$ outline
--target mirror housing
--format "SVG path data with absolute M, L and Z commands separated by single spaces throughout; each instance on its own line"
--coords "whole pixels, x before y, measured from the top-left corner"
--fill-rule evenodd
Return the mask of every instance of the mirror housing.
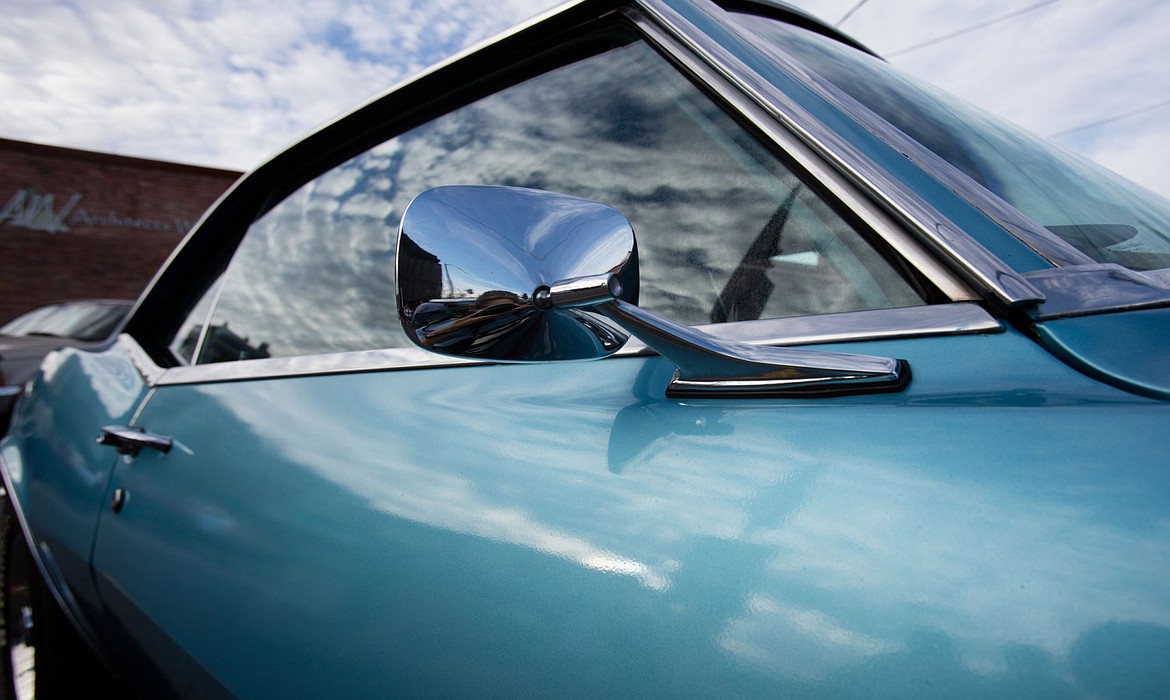
M 430 189 L 417 196 L 404 212 L 398 239 L 396 279 L 398 313 L 407 334 L 418 346 L 443 354 L 499 361 L 578 360 L 602 358 L 616 352 L 630 336 L 590 306 L 591 298 L 582 295 L 583 285 L 569 285 L 565 304 L 551 304 L 547 293 L 558 283 L 606 272 L 614 277 L 612 290 L 607 283 L 604 300 L 617 298 L 636 303 L 638 286 L 636 243 L 632 229 L 624 216 L 610 207 L 579 198 L 535 190 L 506 187 L 455 186 Z
M 568 195 L 521 188 L 486 186 L 449 186 L 426 190 L 413 200 L 402 217 L 397 252 L 397 307 L 406 334 L 419 346 L 442 354 L 498 361 L 580 360 L 601 358 L 616 352 L 632 334 L 679 367 L 667 389 L 667 396 L 815 396 L 898 391 L 909 383 L 909 367 L 904 360 L 805 349 L 758 346 L 726 341 L 658 316 L 637 306 L 638 271 L 636 238 L 627 219 L 609 206 Z

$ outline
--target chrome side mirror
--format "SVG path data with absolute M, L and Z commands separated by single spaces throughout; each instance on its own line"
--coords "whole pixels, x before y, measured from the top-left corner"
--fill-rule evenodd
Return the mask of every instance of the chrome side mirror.
M 519 188 L 479 186 L 453 186 L 430 189 L 414 198 L 402 218 L 397 251 L 397 307 L 406 334 L 419 346 L 443 354 L 499 361 L 577 360 L 605 357 L 620 349 L 631 333 L 679 367 L 666 393 L 671 396 L 814 396 L 901 390 L 909 380 L 909 368 L 903 360 L 804 349 L 756 346 L 726 341 L 656 315 L 636 305 L 638 284 L 637 249 L 634 233 L 626 217 L 606 205 L 566 195 Z
M 603 294 L 605 301 L 617 298 L 636 303 L 638 274 L 634 234 L 626 218 L 612 208 L 580 198 L 521 188 L 452 186 L 425 190 L 410 203 L 403 217 L 399 233 L 396 272 L 398 313 L 409 338 L 421 347 L 444 354 L 500 361 L 575 360 L 603 358 L 621 348 L 629 335 L 588 305 L 593 300 L 565 280 L 605 273 L 613 276 Z M 555 286 L 558 304 L 549 300 Z

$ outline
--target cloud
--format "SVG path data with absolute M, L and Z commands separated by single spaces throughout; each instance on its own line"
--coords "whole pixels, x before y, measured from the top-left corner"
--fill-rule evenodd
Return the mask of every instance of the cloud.
M 547 2 L 503 1 L 485 9 L 467 0 L 379 3 L 348 0 L 289 5 L 265 0 L 222 2 L 116 0 L 98 5 L 19 0 L 0 28 L 0 89 L 6 97 L 0 108 L 0 133 L 7 137 L 231 168 L 247 168 L 315 126 L 334 117 L 420 69 L 546 8 Z
M 0 136 L 170 160 L 245 169 L 314 128 L 431 64 L 555 5 L 554 0 L 500 0 L 487 4 L 469 0 L 395 1 L 335 0 L 291 4 L 265 0 L 165 0 L 112 0 L 99 4 L 44 0 L 13 0 L 0 27 Z M 1055 2 L 1003 22 L 892 58 L 896 65 L 1042 135 L 1055 134 L 1164 100 L 1170 89 L 1170 65 L 1150 58 L 1162 55 L 1170 19 L 1170 5 L 1155 0 L 1102 3 Z M 955 4 L 941 0 L 869 1 L 841 27 L 880 52 L 888 54 L 1034 5 L 1018 0 Z M 1061 143 L 1165 193 L 1170 193 L 1170 167 L 1163 155 L 1169 132 L 1168 108 L 1056 139 Z M 852 0 L 797 0 L 795 4 L 833 23 L 857 4 Z

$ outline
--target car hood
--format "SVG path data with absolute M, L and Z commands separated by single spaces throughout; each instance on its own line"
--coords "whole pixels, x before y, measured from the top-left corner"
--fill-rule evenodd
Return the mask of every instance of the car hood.
M 70 338 L 43 336 L 12 336 L 0 335 L 0 383 L 7 385 L 22 384 L 33 376 L 45 355 L 54 350 L 62 347 L 86 345 L 86 343 Z
M 1155 308 L 1114 313 L 1048 320 L 1036 324 L 1037 337 L 1046 348 L 1068 364 L 1090 376 L 1132 392 L 1164 400 L 1170 400 L 1170 364 L 1165 361 L 1165 347 L 1170 338 L 1170 308 Z
M 0 335 L 0 359 L 11 359 L 42 356 L 55 349 L 67 346 L 76 346 L 82 343 L 76 339 L 53 336 L 16 336 Z

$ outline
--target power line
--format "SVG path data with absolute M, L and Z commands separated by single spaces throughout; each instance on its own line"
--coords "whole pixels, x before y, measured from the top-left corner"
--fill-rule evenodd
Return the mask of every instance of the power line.
M 855 13 L 859 9 L 869 0 L 860 0 L 834 24 L 834 27 L 839 27 Z
M 1170 105 L 1170 99 L 1123 113 L 1054 133 L 1049 135 L 1048 138 L 1056 138 L 1065 136 L 1073 133 L 1098 127 L 1136 115 L 1164 108 Z
M 946 41 L 983 28 L 1009 20 L 1024 14 L 1054 3 L 1059 0 L 1045 0 L 1043 1 L 1001 16 L 963 28 L 954 32 L 898 50 L 884 53 L 885 57 L 892 57 L 910 52 Z

